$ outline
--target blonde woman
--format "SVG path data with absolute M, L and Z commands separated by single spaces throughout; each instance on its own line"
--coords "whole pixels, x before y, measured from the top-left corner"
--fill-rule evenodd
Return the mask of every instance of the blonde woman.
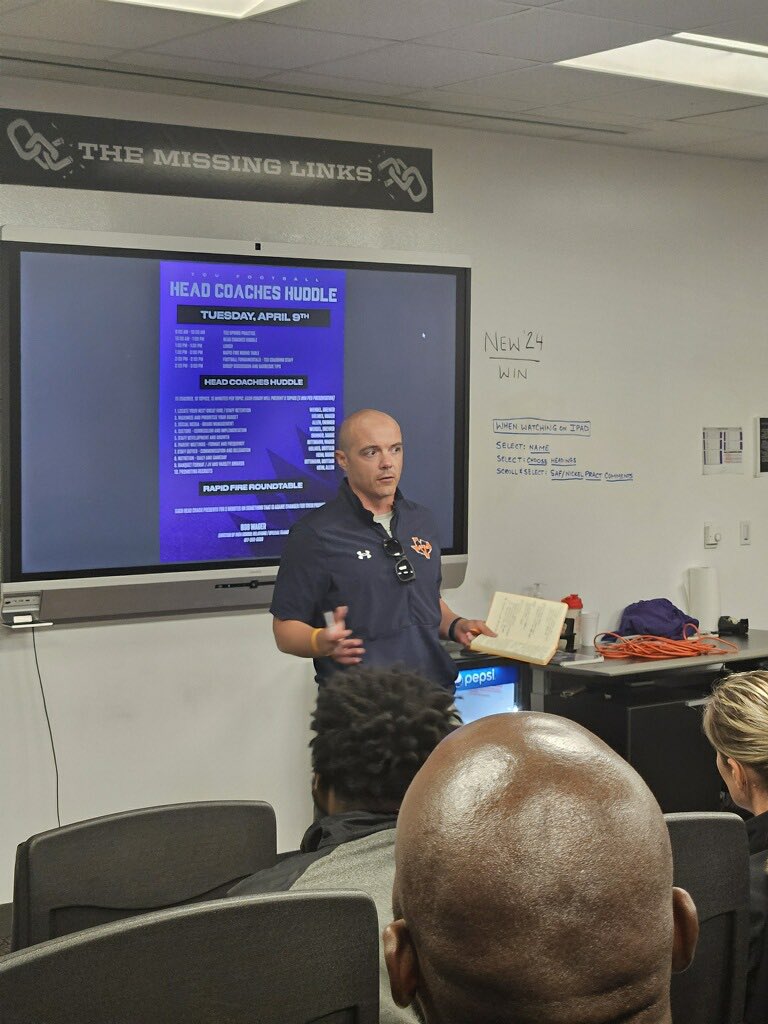
M 750 914 L 751 930 L 746 1021 L 757 1020 L 755 1003 L 764 999 L 755 989 L 756 976 L 762 960 L 768 953 L 763 947 L 766 938 L 765 923 L 768 910 L 768 747 L 768 671 L 755 671 L 734 674 L 724 679 L 715 689 L 705 709 L 703 723 L 704 732 L 715 750 L 717 767 L 734 803 L 754 815 L 746 822 L 751 864 Z

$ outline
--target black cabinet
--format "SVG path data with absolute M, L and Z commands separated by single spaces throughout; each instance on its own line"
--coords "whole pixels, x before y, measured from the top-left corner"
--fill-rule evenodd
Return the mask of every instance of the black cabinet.
M 701 730 L 702 704 L 691 698 L 664 703 L 630 706 L 627 710 L 627 759 L 644 779 L 656 796 L 664 812 L 699 810 L 717 811 L 720 807 L 721 779 L 716 767 L 715 753 Z
M 668 686 L 663 679 L 649 679 L 628 684 L 604 683 L 590 678 L 589 685 L 555 673 L 550 675 L 548 691 L 542 695 L 542 710 L 571 718 L 588 728 L 629 761 L 649 786 L 664 812 L 700 810 L 712 811 L 720 809 L 721 780 L 715 764 L 715 755 L 701 728 L 702 706 L 718 674 L 699 674 L 687 680 L 685 686 Z

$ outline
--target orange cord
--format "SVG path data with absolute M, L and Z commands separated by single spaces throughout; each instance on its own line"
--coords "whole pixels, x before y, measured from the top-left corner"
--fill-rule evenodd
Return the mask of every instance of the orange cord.
M 595 639 L 595 649 L 606 659 L 621 659 L 633 657 L 656 660 L 730 653 L 741 649 L 736 644 L 718 637 L 704 636 L 698 632 L 692 624 L 688 624 L 683 628 L 684 638 L 677 640 L 651 635 L 630 636 L 626 637 L 610 632 L 598 633 Z M 615 638 L 615 642 L 606 642 L 597 638 L 606 636 Z M 689 635 L 685 635 L 688 628 L 694 631 Z

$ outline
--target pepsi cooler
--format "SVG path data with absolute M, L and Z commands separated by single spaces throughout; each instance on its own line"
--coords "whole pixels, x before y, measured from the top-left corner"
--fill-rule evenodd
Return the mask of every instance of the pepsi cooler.
M 467 723 L 489 715 L 516 711 L 530 708 L 528 678 L 519 663 L 507 659 L 467 652 L 459 651 L 452 655 L 457 666 L 456 689 L 456 707 L 463 721 Z

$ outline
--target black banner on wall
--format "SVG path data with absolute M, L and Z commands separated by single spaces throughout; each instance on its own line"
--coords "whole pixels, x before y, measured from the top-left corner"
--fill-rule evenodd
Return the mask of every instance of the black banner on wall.
M 5 109 L 0 110 L 0 183 L 9 184 L 239 200 L 423 212 L 433 212 L 432 177 L 432 152 L 428 149 L 252 133 Z

